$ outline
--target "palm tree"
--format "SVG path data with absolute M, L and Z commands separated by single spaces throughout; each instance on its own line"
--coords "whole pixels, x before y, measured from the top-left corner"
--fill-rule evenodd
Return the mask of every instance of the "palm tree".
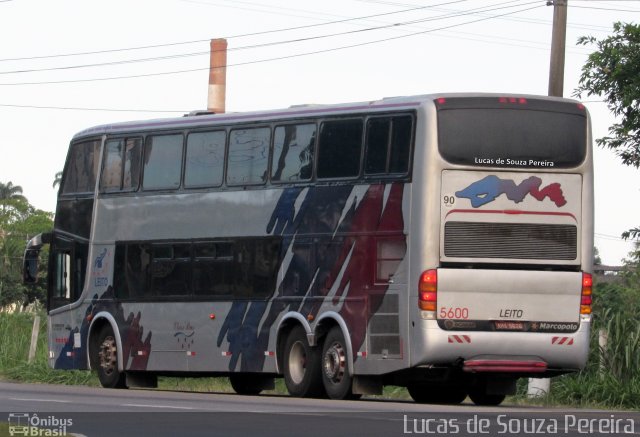
M 61 171 L 60 171 L 56 173 L 55 178 L 53 184 L 53 188 L 56 188 L 56 186 L 60 186 L 60 185 L 62 181 L 62 176 L 63 172 Z
M 4 183 L 0 182 L 0 200 L 10 200 L 8 199 L 22 200 L 26 201 L 26 198 L 22 195 L 23 191 L 22 187 L 18 185 L 13 185 L 13 182 Z

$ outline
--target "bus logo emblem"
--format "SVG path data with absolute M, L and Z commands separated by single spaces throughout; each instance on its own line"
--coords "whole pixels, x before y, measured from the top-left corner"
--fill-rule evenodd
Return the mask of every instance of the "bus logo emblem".
M 455 193 L 458 198 L 468 198 L 471 202 L 472 207 L 477 208 L 494 201 L 498 197 L 503 194 L 510 200 L 516 203 L 520 203 L 529 195 L 542 202 L 547 197 L 559 207 L 564 206 L 567 202 L 563 194 L 560 183 L 552 183 L 540 189 L 542 181 L 539 177 L 531 176 L 517 185 L 512 179 L 501 179 L 494 175 L 490 175 L 482 179 L 471 184 L 467 187 Z

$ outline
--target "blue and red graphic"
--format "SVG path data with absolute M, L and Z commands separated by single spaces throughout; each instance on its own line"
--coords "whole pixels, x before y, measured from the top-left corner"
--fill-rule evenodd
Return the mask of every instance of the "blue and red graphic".
M 333 303 L 345 302 L 338 311 L 348 325 L 354 355 L 365 341 L 367 323 L 380 306 L 389 287 L 388 283 L 375 283 L 376 245 L 379 240 L 396 241 L 404 254 L 406 250 L 406 237 L 403 232 L 404 224 L 402 213 L 403 183 L 370 185 L 357 195 L 353 186 L 319 186 L 306 189 L 294 187 L 284 190 L 266 227 L 267 233 L 282 236 L 283 240 L 280 264 L 291 253 L 290 261 L 282 267 L 283 277 L 269 301 L 235 301 L 217 337 L 218 347 L 227 338 L 231 355 L 229 370 L 238 370 L 255 372 L 262 371 L 272 326 L 284 311 L 297 311 L 314 319 L 328 294 L 334 289 Z M 296 211 L 297 201 L 300 205 Z
M 122 303 L 115 301 L 113 289 L 109 287 L 100 297 L 96 294 L 87 308 L 80 327 L 72 329 L 69 326 L 69 337 L 54 364 L 54 369 L 88 369 L 87 356 L 87 343 L 90 320 L 93 319 L 93 315 L 103 311 L 108 312 L 114 316 L 120 332 L 122 340 L 124 363 L 126 370 L 146 370 L 151 349 L 151 332 L 147 333 L 146 337 L 143 341 L 144 330 L 140 323 L 141 311 L 136 314 L 132 312 L 125 318 Z M 81 336 L 81 346 L 74 349 L 74 336 L 78 332 Z
M 540 201 L 549 198 L 558 207 L 564 206 L 567 202 L 564 196 L 560 183 L 552 183 L 542 188 L 542 179 L 535 176 L 531 176 L 517 185 L 512 179 L 501 179 L 494 175 L 490 175 L 482 179 L 455 193 L 458 198 L 468 198 L 475 209 L 493 201 L 498 197 L 503 194 L 510 200 L 516 203 L 520 203 L 529 195 Z

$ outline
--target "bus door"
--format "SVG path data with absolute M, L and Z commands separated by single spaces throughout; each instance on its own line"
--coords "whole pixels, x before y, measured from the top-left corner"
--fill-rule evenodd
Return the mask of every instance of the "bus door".
M 50 348 L 49 359 L 52 367 L 65 369 L 78 368 L 79 364 L 86 361 L 86 356 L 80 351 L 82 346 L 81 333 L 83 320 L 78 322 L 72 318 L 73 311 L 69 307 L 79 299 L 82 293 L 86 268 L 87 252 L 87 244 L 79 243 L 60 236 L 54 236 L 50 251 L 47 308 L 49 315 L 49 342 Z

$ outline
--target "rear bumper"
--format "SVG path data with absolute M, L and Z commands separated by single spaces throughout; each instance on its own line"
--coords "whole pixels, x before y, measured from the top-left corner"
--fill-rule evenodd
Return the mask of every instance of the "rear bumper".
M 577 370 L 584 367 L 588 357 L 591 320 L 591 316 L 582 316 L 578 331 L 571 333 L 509 332 L 468 331 L 448 331 L 440 328 L 436 320 L 420 320 L 420 334 L 414 338 L 423 340 L 414 341 L 412 345 L 412 366 L 430 365 L 445 366 L 473 362 L 487 361 L 493 357 L 504 362 L 505 366 L 501 373 L 527 374 Z M 522 357 L 528 357 L 532 368 L 521 367 L 517 364 L 509 366 L 509 362 L 515 363 L 523 362 Z M 474 367 L 473 365 L 466 371 L 473 372 L 483 371 L 482 365 Z M 546 363 L 546 368 L 538 367 L 533 362 Z M 501 367 L 495 362 L 494 371 Z M 488 366 L 484 371 L 492 371 Z

